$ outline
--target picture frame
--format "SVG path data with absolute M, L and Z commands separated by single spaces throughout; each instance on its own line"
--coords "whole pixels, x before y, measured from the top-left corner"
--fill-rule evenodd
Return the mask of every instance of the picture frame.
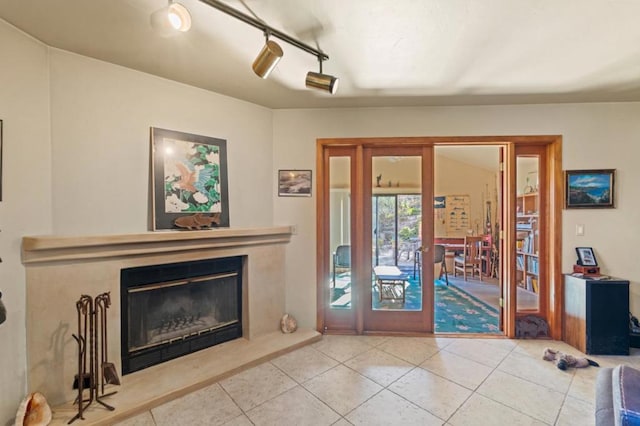
M 227 165 L 227 151 L 226 140 L 154 127 L 151 127 L 152 181 L 152 214 L 152 230 L 174 230 L 186 228 L 175 223 L 177 219 L 198 214 L 207 219 L 206 223 L 197 222 L 195 226 L 190 226 L 186 229 L 199 229 L 211 227 L 229 227 L 229 215 Z
M 282 197 L 311 197 L 312 193 L 312 170 L 282 169 L 278 171 L 278 195 Z
M 567 209 L 576 208 L 615 208 L 615 169 L 593 169 L 591 170 L 569 170 L 565 171 L 565 206 Z
M 576 247 L 576 252 L 578 257 L 577 264 L 583 266 L 598 266 L 596 258 L 592 248 L 590 247 Z

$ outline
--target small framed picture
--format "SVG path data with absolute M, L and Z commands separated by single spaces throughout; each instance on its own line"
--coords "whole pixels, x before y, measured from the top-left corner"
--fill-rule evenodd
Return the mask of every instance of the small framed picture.
M 596 258 L 592 248 L 588 247 L 577 247 L 576 250 L 578 257 L 578 262 L 577 260 L 578 265 L 587 266 L 598 266 Z
M 613 208 L 615 199 L 614 194 L 615 189 L 614 185 L 615 169 L 603 169 L 599 170 L 571 170 L 565 171 L 565 205 L 567 209 L 572 208 Z
M 312 170 L 278 170 L 278 195 L 281 196 L 304 197 L 311 197 L 312 179 Z

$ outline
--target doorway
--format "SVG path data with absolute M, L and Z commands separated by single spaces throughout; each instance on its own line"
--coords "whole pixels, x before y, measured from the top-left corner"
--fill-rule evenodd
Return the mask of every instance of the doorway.
M 490 267 L 485 266 L 485 274 L 497 273 L 506 284 L 500 291 L 499 305 L 505 309 L 500 316 L 506 336 L 514 336 L 517 298 L 515 285 L 516 243 L 515 221 L 516 217 L 516 147 L 524 143 L 542 148 L 550 160 L 544 166 L 549 171 L 545 175 L 546 204 L 550 217 L 559 217 L 562 196 L 552 183 L 561 178 L 560 155 L 561 137 L 432 138 L 318 139 L 318 161 L 316 174 L 318 183 L 318 327 L 322 332 L 363 334 L 372 333 L 434 333 L 434 274 L 441 267 L 433 262 L 433 248 L 436 236 L 434 219 L 438 216 L 435 208 L 434 179 L 434 153 L 440 146 L 479 145 L 502 146 L 498 201 L 487 198 L 480 203 L 482 212 L 479 223 L 471 222 L 471 233 L 496 234 L 491 244 L 502 254 Z M 560 271 L 558 258 L 550 259 L 545 267 L 549 282 L 546 293 L 539 296 L 544 302 L 554 336 L 559 336 Z M 417 163 L 421 180 L 409 190 L 404 179 L 384 172 L 375 164 L 379 161 L 403 164 L 406 159 Z M 422 302 L 411 309 L 406 302 L 414 268 L 421 294 L 417 298 Z M 505 208 L 491 213 L 490 224 L 485 223 L 486 208 L 497 209 L 498 204 Z M 555 228 L 540 230 L 545 234 L 559 231 L 559 221 L 550 221 Z M 417 213 L 415 196 L 421 197 L 421 211 Z M 557 249 L 560 242 L 547 237 L 545 244 L 553 243 Z M 404 217 L 412 208 L 414 217 Z M 395 267 L 378 270 L 376 266 Z M 552 294 L 555 302 L 549 303 Z M 405 165 L 400 170 L 412 168 Z M 453 271 L 449 263 L 449 275 Z

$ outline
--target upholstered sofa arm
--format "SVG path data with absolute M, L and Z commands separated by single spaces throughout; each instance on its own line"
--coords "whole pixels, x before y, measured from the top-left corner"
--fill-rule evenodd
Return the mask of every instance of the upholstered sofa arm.
M 596 426 L 640 426 L 640 371 L 625 365 L 620 365 L 614 368 L 604 368 L 599 372 L 596 382 L 596 407 L 595 414 Z
M 613 403 L 616 424 L 627 426 L 636 425 L 640 426 L 640 371 L 625 365 L 619 365 L 613 369 L 612 375 Z

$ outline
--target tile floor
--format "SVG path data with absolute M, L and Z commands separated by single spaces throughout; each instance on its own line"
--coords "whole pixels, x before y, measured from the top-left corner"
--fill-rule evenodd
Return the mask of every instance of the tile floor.
M 581 355 L 577 350 L 561 342 L 550 341 L 416 337 L 325 336 L 321 341 L 284 355 L 122 422 L 117 426 L 178 425 L 473 425 L 574 425 L 585 426 L 594 424 L 594 382 L 599 368 L 593 367 L 560 371 L 553 363 L 541 360 L 543 349 L 548 346 L 576 355 Z M 604 366 L 627 364 L 640 368 L 640 350 L 632 349 L 632 356 L 589 356 Z

